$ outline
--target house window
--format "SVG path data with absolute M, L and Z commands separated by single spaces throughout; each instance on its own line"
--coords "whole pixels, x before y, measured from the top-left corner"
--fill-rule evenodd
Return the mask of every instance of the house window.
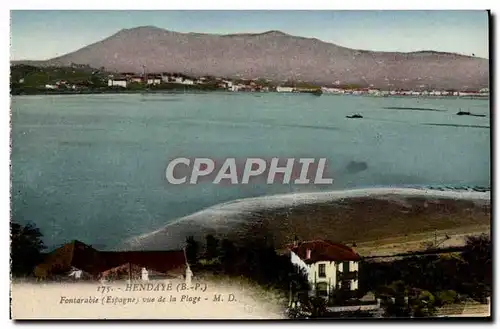
M 328 295 L 328 287 L 326 283 L 322 282 L 316 285 L 316 295 L 324 297 Z
M 318 275 L 321 279 L 322 278 L 326 277 L 326 265 L 324 264 L 319 264 L 318 271 Z

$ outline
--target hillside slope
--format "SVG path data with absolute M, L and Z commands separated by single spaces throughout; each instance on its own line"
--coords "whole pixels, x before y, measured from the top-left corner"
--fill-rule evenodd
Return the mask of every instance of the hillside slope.
M 413 88 L 424 85 L 429 88 L 439 88 L 462 89 L 487 87 L 489 79 L 489 64 L 487 59 L 464 56 L 456 54 L 427 51 L 408 53 L 363 51 L 343 47 L 316 39 L 292 36 L 279 31 L 272 31 L 256 34 L 239 34 L 223 35 L 192 33 L 178 33 L 150 26 L 124 29 L 106 39 L 65 55 L 46 61 L 30 61 L 30 64 L 66 66 L 72 63 L 89 65 L 96 68 L 103 67 L 110 70 L 142 72 L 142 65 L 146 66 L 148 72 L 179 72 L 195 75 L 210 75 L 237 78 L 266 78 L 278 81 L 290 79 L 327 84 L 356 84 L 395 88 Z

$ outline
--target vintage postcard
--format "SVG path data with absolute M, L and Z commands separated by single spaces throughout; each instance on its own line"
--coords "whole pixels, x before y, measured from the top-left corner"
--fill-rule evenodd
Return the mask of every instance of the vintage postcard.
M 11 97 L 11 319 L 254 319 L 419 318 L 468 317 L 491 319 L 492 264 L 491 225 L 491 145 L 489 11 L 465 11 L 173 11 L 21 11 L 11 11 L 10 87 Z

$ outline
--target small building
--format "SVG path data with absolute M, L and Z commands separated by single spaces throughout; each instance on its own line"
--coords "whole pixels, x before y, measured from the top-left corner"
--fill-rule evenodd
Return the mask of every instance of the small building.
M 147 84 L 150 85 L 157 85 L 162 83 L 162 76 L 148 76 L 147 80 Z
M 125 78 L 111 78 L 109 79 L 108 80 L 108 86 L 111 87 L 121 87 L 126 88 L 128 84 L 128 80 Z
M 223 80 L 221 84 L 225 87 L 223 88 L 232 89 L 233 83 L 232 81 L 227 80 Z
M 313 241 L 300 242 L 296 241 L 293 244 L 286 246 L 290 253 L 291 262 L 296 265 L 307 273 L 307 277 L 312 289 L 311 293 L 326 297 L 330 295 L 333 290 L 343 289 L 353 291 L 358 289 L 358 278 L 359 264 L 361 257 L 351 248 L 342 244 L 333 242 L 328 240 L 315 240 Z
M 173 78 L 174 79 L 171 75 L 167 74 L 163 74 L 161 77 L 161 78 L 164 83 L 168 83 L 172 82 Z
M 340 88 L 333 88 L 325 87 L 321 87 L 321 90 L 325 93 L 342 94 L 344 93 L 344 90 Z
M 470 91 L 460 91 L 458 96 L 466 97 L 470 97 L 477 96 L 480 94 L 478 92 Z
M 290 93 L 294 92 L 294 88 L 292 87 L 288 87 L 278 86 L 277 88 L 276 86 L 276 91 L 279 92 Z

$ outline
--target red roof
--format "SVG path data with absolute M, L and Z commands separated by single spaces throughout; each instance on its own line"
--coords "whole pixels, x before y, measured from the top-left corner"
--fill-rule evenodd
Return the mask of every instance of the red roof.
M 135 251 L 113 252 L 101 252 L 104 263 L 107 269 L 127 263 L 131 263 L 140 266 L 162 273 L 173 273 L 184 274 L 187 266 L 185 254 L 183 250 L 173 250 L 171 251 Z
M 73 267 L 95 275 L 124 264 L 129 263 L 166 274 L 184 274 L 187 266 L 187 261 L 183 250 L 157 251 L 125 251 L 119 252 L 103 251 L 99 251 L 79 241 L 74 240 L 70 243 L 66 244 L 47 255 L 44 262 L 38 266 L 47 269 L 50 273 L 63 272 L 68 271 Z
M 361 258 L 353 249 L 345 245 L 327 240 L 316 240 L 312 241 L 300 242 L 296 248 L 293 244 L 288 245 L 287 247 L 307 263 L 314 263 L 320 261 L 359 261 Z M 308 249 L 310 252 L 310 257 L 307 259 Z

